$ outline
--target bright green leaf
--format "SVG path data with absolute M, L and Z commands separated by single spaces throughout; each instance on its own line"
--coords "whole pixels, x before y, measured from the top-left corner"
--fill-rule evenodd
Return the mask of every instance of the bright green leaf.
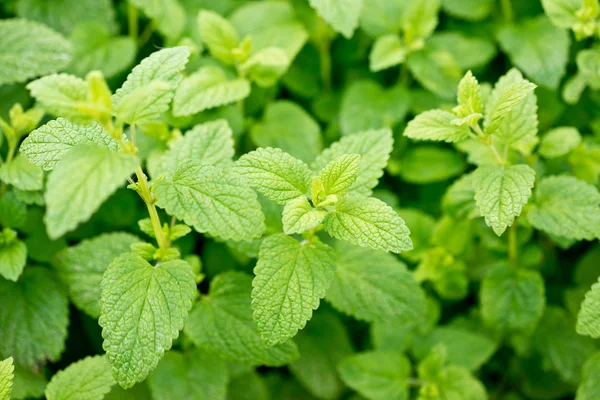
M 14 372 L 13 358 L 9 356 L 6 360 L 0 361 L 0 400 L 10 400 L 13 386 Z
M 447 111 L 436 109 L 421 113 L 408 123 L 403 135 L 415 140 L 426 140 L 451 142 L 457 142 L 466 139 L 469 135 L 470 131 L 468 126 L 462 126 L 454 125 L 452 122 L 457 119 L 456 115 Z
M 94 356 L 85 358 L 69 365 L 66 369 L 62 370 L 55 374 L 46 388 L 45 395 L 48 400 L 67 400 L 71 399 L 90 400 L 102 400 L 116 382 L 112 375 L 110 365 L 105 356 Z
M 579 312 L 577 320 L 577 333 L 584 335 L 588 335 L 594 338 L 600 338 L 600 283 L 594 283 L 591 288 L 586 294 L 581 306 L 581 310 Z
M 377 38 L 369 56 L 369 64 L 371 72 L 377 72 L 394 66 L 403 63 L 406 57 L 407 51 L 408 51 L 397 34 L 390 34 Z
M 25 266 L 27 257 L 27 247 L 23 241 L 15 239 L 7 243 L 0 245 L 0 275 L 9 280 L 16 282 L 21 275 Z
M 25 157 L 19 155 L 9 162 L 5 163 L 0 166 L 0 179 L 4 182 L 11 185 L 20 190 L 27 191 L 32 191 L 41 190 L 43 187 L 43 170 L 39 167 L 29 162 Z
M 289 235 L 294 234 L 300 234 L 315 228 L 322 223 L 327 213 L 325 210 L 315 209 L 313 207 L 309 202 L 306 196 L 302 195 L 296 199 L 290 200 L 287 202 L 283 210 L 282 219 L 284 232 Z
M 571 127 L 556 127 L 545 134 L 542 138 L 539 149 L 541 155 L 546 158 L 555 158 L 563 156 L 567 154 L 581 144 L 581 136 L 577 128 Z
M 357 28 L 360 14 L 363 4 L 362 0 L 309 0 L 310 4 L 324 20 L 328 22 L 336 31 L 341 33 L 348 39 L 352 37 L 355 29 Z

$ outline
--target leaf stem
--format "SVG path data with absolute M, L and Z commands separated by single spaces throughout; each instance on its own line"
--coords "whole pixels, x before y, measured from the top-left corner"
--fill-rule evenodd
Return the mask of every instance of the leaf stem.
M 138 11 L 136 7 L 128 1 L 128 9 L 127 13 L 128 19 L 128 32 L 130 37 L 135 41 L 137 41 L 139 25 L 138 27 Z
M 503 16 L 506 23 L 512 23 L 514 20 L 514 14 L 511 0 L 501 0 L 501 7 Z
M 151 21 L 145 28 L 140 36 L 138 40 L 138 47 L 141 47 L 140 48 L 147 43 L 155 29 L 155 25 L 153 21 Z
M 318 23 L 319 39 L 317 46 L 319 51 L 320 69 L 321 78 L 324 90 L 328 93 L 331 89 L 332 85 L 331 79 L 332 67 L 332 63 L 330 51 L 331 45 L 331 40 L 328 34 L 328 24 L 320 17 L 318 17 Z
M 139 166 L 135 171 L 137 178 L 138 192 L 146 204 L 150 217 L 159 248 L 165 250 L 170 247 L 170 243 L 163 230 L 155 205 L 156 201 L 148 185 L 147 177 Z
M 501 165 L 507 165 L 507 158 L 502 158 L 493 144 L 491 137 L 487 137 L 482 130 L 478 123 L 475 123 L 469 126 L 477 133 L 477 138 L 490 149 L 498 163 Z M 505 153 L 509 150 L 506 148 Z
M 517 259 L 518 246 L 517 245 L 517 235 L 516 231 L 517 225 L 516 220 L 511 227 L 510 226 L 509 233 L 508 241 L 509 261 L 514 265 L 516 265 Z

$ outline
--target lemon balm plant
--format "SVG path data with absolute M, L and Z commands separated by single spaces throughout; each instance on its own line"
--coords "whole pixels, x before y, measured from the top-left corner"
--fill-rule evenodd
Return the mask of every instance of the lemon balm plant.
M 0 399 L 305 399 L 433 400 L 596 399 L 600 392 L 600 269 L 600 170 L 598 97 L 597 0 L 500 1 L 304 0 L 228 1 L 162 0 L 12 0 L 0 4 L 0 155 Z

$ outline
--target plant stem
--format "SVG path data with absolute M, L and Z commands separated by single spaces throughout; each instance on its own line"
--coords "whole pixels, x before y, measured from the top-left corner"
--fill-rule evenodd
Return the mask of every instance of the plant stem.
M 518 249 L 517 242 L 517 232 L 516 234 L 517 225 L 516 221 L 515 221 L 509 230 L 508 244 L 509 258 L 510 263 L 515 264 L 516 264 L 517 260 L 517 253 Z
M 139 38 L 138 43 L 138 47 L 141 47 L 146 44 L 146 43 L 150 38 L 153 32 L 154 32 L 155 26 L 153 21 L 151 21 L 145 28 Z
M 507 159 L 503 159 L 498 152 L 491 139 L 491 137 L 486 137 L 480 127 L 478 123 L 476 123 L 470 126 L 477 134 L 477 138 L 489 148 L 493 154 L 495 158 L 500 165 L 507 165 Z M 507 149 L 504 150 L 507 152 Z
M 406 63 L 404 62 L 403 62 L 400 67 L 400 73 L 398 82 L 402 85 L 406 87 L 408 87 L 410 84 L 411 77 Z
M 488 147 L 489 147 L 499 164 L 504 165 L 506 165 L 506 160 L 502 159 L 502 158 L 493 144 L 494 143 L 486 143 Z
M 320 57 L 320 67 L 321 77 L 323 84 L 324 90 L 328 92 L 331 90 L 332 84 L 331 80 L 332 64 L 330 52 L 330 42 L 328 39 L 324 39 L 321 43 L 319 47 Z
M 138 34 L 138 10 L 134 5 L 129 2 L 128 5 L 128 31 L 129 35 L 133 40 L 137 40 Z
M 503 16 L 506 23 L 512 23 L 514 19 L 514 16 L 512 4 L 511 0 L 501 0 L 501 7 Z
M 170 244 L 163 230 L 155 205 L 156 201 L 148 186 L 148 182 L 146 176 L 140 167 L 138 167 L 135 172 L 137 177 L 138 192 L 146 204 L 150 217 L 159 248 L 165 250 L 169 248 Z

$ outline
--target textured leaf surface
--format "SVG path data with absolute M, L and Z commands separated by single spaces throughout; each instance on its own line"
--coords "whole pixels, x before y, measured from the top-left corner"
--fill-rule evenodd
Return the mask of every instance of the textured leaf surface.
M 168 151 L 164 154 L 158 171 L 160 174 L 164 173 L 169 177 L 173 175 L 177 169 L 177 166 L 185 161 L 194 160 L 204 165 L 212 165 L 220 167 L 230 164 L 234 153 L 234 145 L 231 129 L 226 120 L 218 120 L 198 125 L 186 132 L 184 136 L 175 142 Z
M 465 125 L 461 126 L 453 125 L 452 122 L 457 119 L 456 115 L 450 112 L 442 110 L 431 110 L 420 114 L 408 123 L 403 135 L 416 140 L 424 140 L 452 142 L 457 142 L 466 139 L 469 135 L 469 128 Z
M 314 209 L 305 196 L 301 196 L 296 199 L 288 201 L 283 211 L 282 217 L 283 229 L 286 234 L 297 234 L 305 232 L 315 228 L 322 223 L 327 213 L 326 210 Z
M 45 196 L 47 207 L 45 218 L 48 234 L 51 239 L 55 239 L 76 228 L 79 223 L 87 221 L 106 199 L 125 183 L 127 178 L 132 174 L 138 166 L 139 161 L 135 156 L 92 145 L 80 145 L 65 156 L 49 176 Z
M 72 46 L 63 36 L 44 25 L 39 23 L 22 19 L 7 19 L 0 22 L 0 48 L 3 52 L 0 56 L 0 85 L 25 81 L 34 77 L 59 71 L 64 68 L 70 63 L 72 55 Z
M 201 10 L 198 16 L 199 31 L 203 41 L 207 46 L 211 54 L 216 58 L 228 64 L 232 64 L 235 59 L 231 51 L 238 46 L 240 40 L 238 34 L 232 24 L 216 12 L 205 10 Z
M 93 143 L 101 147 L 116 151 L 120 145 L 104 130 L 100 124 L 94 123 L 87 125 L 81 125 L 73 123 L 63 118 L 58 119 L 51 121 L 30 133 L 21 145 L 20 150 L 21 154 L 27 158 L 30 162 L 41 167 L 47 171 L 52 170 L 60 160 L 62 160 L 71 149 L 79 144 Z
M 9 356 L 6 360 L 0 361 L 0 400 L 10 400 L 13 384 L 14 375 L 14 371 L 13 358 Z
M 345 195 L 356 180 L 360 163 L 360 155 L 356 154 L 348 154 L 339 157 L 329 163 L 320 171 L 318 176 L 320 181 L 323 185 L 324 195 L 334 194 L 340 198 Z
M 357 26 L 362 6 L 362 0 L 310 0 L 310 4 L 324 20 L 328 22 L 335 30 L 343 34 L 348 39 L 352 37 Z
M 235 170 L 254 188 L 265 195 L 270 199 L 282 205 L 289 201 L 307 193 L 309 186 L 312 174 L 308 166 L 303 162 L 295 158 L 279 149 L 271 148 L 260 148 L 242 156 L 236 163 Z
M 405 400 L 408 395 L 408 380 L 411 368 L 409 360 L 402 354 L 387 352 L 374 351 L 372 352 L 359 353 L 346 358 L 339 364 L 338 369 L 343 381 L 349 386 L 357 391 L 362 395 L 371 400 Z
M 577 322 L 577 332 L 581 334 L 590 336 L 593 338 L 600 338 L 600 282 L 594 284 L 586 294 L 584 299 L 581 305 L 581 309 L 578 315 Z
M 213 400 L 225 400 L 228 380 L 228 371 L 225 361 L 214 354 L 199 349 L 195 349 L 185 354 L 175 351 L 169 351 L 160 362 L 156 370 L 149 378 L 148 383 L 154 400 L 169 400 L 173 399 L 190 400 L 202 399 Z
M 37 267 L 28 267 L 19 282 L 15 283 L 0 279 L 0 303 L 5 304 L 10 304 L 10 307 L 0 307 L 0 358 L 10 355 L 15 358 L 15 363 L 33 368 L 39 363 L 58 360 L 64 348 L 69 318 L 67 294 L 58 278 L 48 269 Z
M 332 144 L 329 148 L 324 150 L 311 165 L 312 170 L 319 171 L 325 167 L 328 163 L 345 154 L 357 154 L 361 156 L 359 168 L 356 180 L 349 191 L 366 195 L 370 195 L 373 189 L 377 184 L 379 179 L 383 174 L 383 169 L 387 164 L 393 144 L 392 132 L 388 129 L 381 129 L 379 130 L 373 130 L 357 133 L 344 137 L 339 141 Z
M 261 235 L 265 228 L 263 214 L 255 192 L 238 176 L 230 169 L 220 169 L 215 167 L 203 165 L 197 161 L 187 161 L 179 165 L 171 179 L 157 182 L 155 186 L 155 190 L 158 201 L 158 206 L 165 209 L 169 214 L 175 216 L 202 233 L 204 232 L 223 239 L 242 240 L 251 240 Z
M 169 261 L 153 266 L 139 256 L 130 253 L 121 255 L 112 262 L 105 273 L 102 282 L 101 311 L 99 322 L 104 340 L 103 347 L 111 364 L 114 377 L 123 388 L 128 388 L 145 379 L 151 371 L 155 369 L 164 352 L 170 349 L 173 339 L 177 338 L 197 293 L 194 275 L 190 266 L 187 262 L 180 260 Z
M 489 271 L 484 278 L 481 288 L 480 297 L 482 317 L 486 324 L 504 331 L 520 331 L 531 332 L 541 317 L 545 306 L 545 292 L 543 279 L 538 271 L 531 270 L 504 265 L 498 265 Z
M 391 319 L 407 321 L 419 320 L 425 311 L 425 296 L 419 285 L 407 268 L 405 264 L 398 260 L 395 256 L 338 242 L 336 247 L 337 259 L 333 282 L 326 295 L 326 300 L 339 310 L 358 319 L 371 322 L 378 321 L 386 321 Z
M 245 98 L 250 94 L 250 84 L 246 79 L 240 78 L 232 80 L 228 80 L 223 70 L 217 67 L 208 66 L 185 78 L 181 83 L 177 89 L 173 101 L 173 114 L 176 116 L 183 116 L 192 115 L 203 111 L 209 109 L 236 102 Z
M 57 269 L 68 288 L 70 297 L 74 304 L 93 318 L 98 318 L 100 314 L 101 282 L 104 273 L 113 260 L 122 254 L 130 252 L 130 245 L 141 240 L 137 237 L 129 233 L 119 232 L 103 234 L 83 241 L 76 245 L 63 250 L 57 256 Z
M 0 275 L 9 280 L 16 282 L 25 267 L 27 256 L 27 247 L 21 240 L 15 239 L 9 243 L 0 245 Z
M 600 194 L 595 187 L 573 177 L 567 176 L 551 176 L 541 180 L 537 186 L 535 202 L 528 214 L 528 219 L 532 226 L 555 236 L 578 240 L 591 240 L 600 236 Z
M 159 118 L 160 114 L 168 109 L 176 89 L 182 78 L 180 71 L 185 67 L 189 56 L 189 51 L 185 46 L 176 47 L 163 49 L 152 54 L 134 68 L 123 85 L 112 97 L 112 104 L 117 116 L 124 119 L 128 123 L 139 123 Z
M 82 79 L 71 74 L 58 74 L 48 75 L 31 82 L 27 86 L 31 93 L 31 96 L 36 99 L 40 107 L 50 114 L 67 118 L 76 121 L 83 121 L 89 119 L 82 111 L 82 107 L 89 107 L 86 103 L 88 101 L 89 87 L 88 83 Z
M 317 309 L 321 298 L 323 298 L 332 280 L 335 267 L 335 254 L 332 248 L 318 241 L 305 243 L 283 234 L 275 234 L 264 239 L 260 248 L 257 265 L 254 270 L 255 276 L 253 282 L 252 301 L 253 315 L 262 339 L 268 347 L 282 342 L 295 335 L 298 330 L 303 328 L 312 315 L 313 310 Z
M 325 231 L 334 237 L 364 247 L 369 247 L 379 250 L 397 252 L 412 250 L 412 243 L 409 236 L 409 230 L 400 216 L 390 207 L 380 200 L 375 198 L 364 198 L 351 196 L 336 206 L 336 210 L 328 214 L 324 222 Z
M 472 182 L 475 193 L 475 201 L 488 226 L 490 226 L 499 237 L 513 222 L 515 217 L 519 215 L 531 195 L 535 179 L 535 171 L 526 164 L 504 166 L 496 165 L 482 165 L 472 175 Z
M 67 400 L 71 399 L 88 400 L 102 400 L 116 382 L 112 375 L 110 365 L 105 356 L 95 356 L 91 357 L 87 357 L 70 365 L 65 369 L 55 374 L 46 388 L 45 395 L 48 400 Z
M 251 298 L 252 278 L 244 273 L 229 271 L 216 276 L 211 282 L 209 294 L 201 299 L 193 309 L 186 324 L 185 332 L 196 346 L 204 347 L 225 357 L 240 362 L 246 362 L 258 365 L 279 366 L 284 365 L 298 358 L 298 351 L 295 344 L 290 341 L 268 348 L 264 346 L 257 331 L 256 324 L 252 318 Z

